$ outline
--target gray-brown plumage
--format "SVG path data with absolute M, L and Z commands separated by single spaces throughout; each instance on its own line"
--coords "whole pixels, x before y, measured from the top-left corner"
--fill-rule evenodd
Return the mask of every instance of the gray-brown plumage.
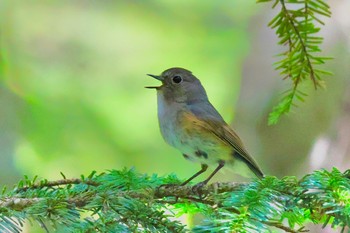
M 252 157 L 248 153 L 239 137 L 229 125 L 225 122 L 221 116 L 209 101 L 205 90 L 198 79 L 188 70 L 181 68 L 171 68 L 165 71 L 159 76 L 149 75 L 163 82 L 161 86 L 153 87 L 147 87 L 157 89 L 158 105 L 158 116 L 160 128 L 163 138 L 167 143 L 181 151 L 185 157 L 190 160 L 202 163 L 202 169 L 184 183 L 187 183 L 206 170 L 208 165 L 216 164 L 218 166 L 214 171 L 203 183 L 207 183 L 214 174 L 223 167 L 230 167 L 236 173 L 243 176 L 249 176 L 248 171 L 250 171 L 260 178 L 264 176 L 262 171 Z M 244 168 L 250 168 L 245 171 Z

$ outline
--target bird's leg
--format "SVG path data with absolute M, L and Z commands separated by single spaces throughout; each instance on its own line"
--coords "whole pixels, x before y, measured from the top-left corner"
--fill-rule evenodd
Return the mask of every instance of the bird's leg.
M 225 161 L 221 160 L 220 159 L 219 164 L 215 170 L 211 173 L 207 179 L 200 183 L 202 183 L 207 184 L 212 177 L 223 167 L 224 167 L 225 163 Z
M 200 191 L 199 191 L 203 186 L 207 184 L 212 177 L 223 167 L 224 167 L 225 163 L 225 161 L 221 160 L 219 160 L 219 164 L 216 168 L 209 176 L 207 179 L 199 183 L 194 186 L 193 187 L 193 191 L 198 192 L 196 193 L 200 193 Z
M 201 170 L 196 173 L 180 185 L 183 186 L 187 184 L 192 180 L 207 170 L 208 166 L 209 165 L 203 164 L 201 164 Z M 212 176 L 216 173 L 215 171 L 215 173 L 210 176 Z
M 203 164 L 201 164 L 201 170 L 196 173 L 180 185 L 183 186 L 187 184 L 192 180 L 207 170 L 208 166 L 209 165 Z M 159 189 L 165 187 L 169 187 L 177 185 L 175 184 L 165 184 L 161 185 L 157 188 Z M 175 197 L 175 203 L 177 202 L 179 197 Z
M 187 184 L 192 180 L 207 170 L 208 166 L 208 165 L 205 164 L 201 164 L 201 170 L 196 173 L 180 185 L 183 186 Z M 158 189 L 159 189 L 165 186 L 165 187 L 169 187 L 177 185 L 175 184 L 164 184 L 158 187 Z M 179 198 L 178 196 L 175 196 L 175 202 L 176 204 Z M 184 156 L 185 157 L 186 157 L 185 153 Z

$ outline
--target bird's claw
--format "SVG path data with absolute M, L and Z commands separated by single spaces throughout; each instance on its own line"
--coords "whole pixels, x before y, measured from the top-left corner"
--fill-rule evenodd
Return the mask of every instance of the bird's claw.
M 204 194 L 203 196 L 204 193 L 202 191 L 203 188 L 206 184 L 206 182 L 200 182 L 198 183 L 192 187 L 192 192 L 200 197 L 201 199 L 204 198 Z
M 161 193 L 163 189 L 164 190 L 170 188 L 176 187 L 181 185 L 177 184 L 161 184 L 163 185 L 159 185 L 156 189 L 157 189 L 157 193 Z M 174 199 L 174 203 L 177 203 L 179 198 L 178 196 L 174 196 L 175 200 Z

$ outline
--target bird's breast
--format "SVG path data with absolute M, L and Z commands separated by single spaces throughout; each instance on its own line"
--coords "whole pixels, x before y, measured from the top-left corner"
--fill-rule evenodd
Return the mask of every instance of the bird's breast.
M 220 160 L 227 160 L 232 157 L 230 156 L 232 148 L 226 145 L 213 134 L 206 130 L 203 125 L 198 125 L 195 117 L 187 107 L 187 105 L 182 103 L 172 102 L 171 103 L 167 102 L 161 94 L 158 94 L 158 117 L 161 134 L 166 142 L 188 156 L 188 159 L 198 162 L 209 164 L 215 164 Z
M 178 148 L 181 143 L 181 129 L 179 128 L 178 121 L 178 115 L 182 110 L 185 107 L 184 104 L 175 102 L 170 102 L 166 100 L 165 101 L 164 95 L 160 92 L 159 91 L 157 96 L 158 106 L 158 117 L 160 129 L 162 135 L 165 141 L 169 144 L 177 148 Z

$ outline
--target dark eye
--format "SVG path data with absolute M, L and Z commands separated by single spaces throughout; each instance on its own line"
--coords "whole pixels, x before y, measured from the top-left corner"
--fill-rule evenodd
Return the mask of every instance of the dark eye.
M 179 83 L 183 80 L 182 79 L 180 76 L 176 75 L 177 76 L 174 76 L 172 80 L 173 80 L 174 83 Z

